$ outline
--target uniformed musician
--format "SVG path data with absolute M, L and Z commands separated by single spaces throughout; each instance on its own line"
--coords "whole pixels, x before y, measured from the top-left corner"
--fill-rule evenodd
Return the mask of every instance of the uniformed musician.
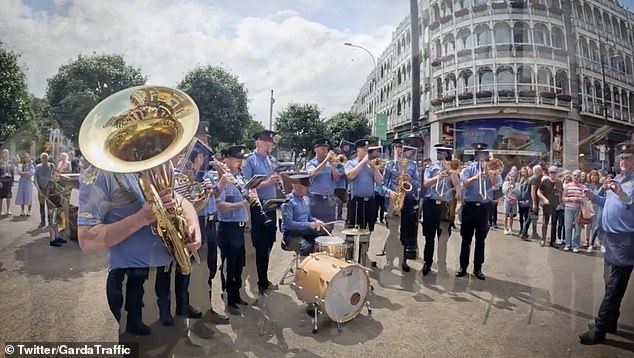
M 287 197 L 288 201 L 282 205 L 282 216 L 281 229 L 283 233 L 283 245 L 287 250 L 291 250 L 297 252 L 302 256 L 307 256 L 314 251 L 314 246 L 315 238 L 323 234 L 324 222 L 311 216 L 308 196 L 307 196 L 311 179 L 311 175 L 307 173 L 298 173 L 289 177 L 293 190 Z
M 369 147 L 369 142 L 366 138 L 355 141 L 356 158 L 348 161 L 344 167 L 346 176 L 349 182 L 350 198 L 347 209 L 347 226 L 352 228 L 357 227 L 361 229 L 367 229 L 372 233 L 377 219 L 377 204 L 374 198 L 374 185 L 382 183 L 383 179 L 378 166 L 376 166 L 369 154 L 371 149 L 375 154 L 381 147 Z M 360 256 L 360 261 L 364 263 L 365 259 Z M 371 266 L 376 266 L 376 262 L 371 262 Z
M 81 174 L 78 222 L 78 236 L 80 247 L 83 251 L 108 250 L 108 263 L 109 269 L 106 286 L 106 291 L 109 307 L 115 318 L 119 323 L 124 299 L 123 282 L 127 276 L 125 294 L 125 308 L 127 312 L 127 320 L 126 331 L 136 335 L 146 335 L 150 333 L 150 328 L 142 322 L 142 311 L 144 290 L 143 286 L 148 277 L 149 268 L 169 265 L 172 259 L 159 237 L 154 234 L 151 227 L 156 219 L 150 206 L 146 203 L 138 183 L 138 177 L 133 174 L 116 174 L 89 167 Z M 159 193 L 165 207 L 171 207 L 177 202 L 181 203 L 193 241 L 187 245 L 193 252 L 200 247 L 201 235 L 196 211 L 191 204 L 177 194 L 173 197 L 170 189 Z
M 460 188 L 460 180 L 458 171 L 449 171 L 445 170 L 445 161 L 451 160 L 453 148 L 442 144 L 436 144 L 435 147 L 437 154 L 437 161 L 428 168 L 425 169 L 423 186 L 424 184 L 423 219 L 423 234 L 425 238 L 425 245 L 423 258 L 424 263 L 421 272 L 424 277 L 431 271 L 434 256 L 436 236 L 440 240 L 447 240 L 450 234 L 450 225 L 441 229 L 441 224 L 442 214 L 456 194 L 456 189 Z M 438 250 L 438 264 L 439 270 L 443 270 L 446 263 L 446 251 Z
M 242 170 L 244 177 L 248 180 L 255 175 L 266 175 L 267 179 L 261 182 L 257 187 L 257 193 L 261 202 L 271 199 L 277 198 L 277 189 L 281 182 L 279 174 L 274 172 L 279 162 L 271 154 L 275 132 L 266 130 L 254 134 L 256 148 L 252 155 L 247 158 L 246 163 Z M 260 208 L 256 207 L 251 207 L 251 238 L 256 254 L 256 264 L 258 279 L 258 294 L 263 295 L 268 289 L 277 289 L 277 285 L 270 282 L 268 278 L 268 272 L 270 253 L 276 238 L 277 223 L 276 210 L 269 210 L 265 213 L 271 221 L 268 225 L 264 219 L 260 212 Z
M 209 272 L 207 281 L 209 288 L 208 294 L 210 307 L 211 320 L 217 324 L 229 324 L 229 317 L 223 314 L 216 312 L 213 307 L 213 280 L 218 270 L 217 260 L 218 254 L 217 223 L 218 219 L 216 201 L 216 197 L 219 193 L 219 186 L 215 179 L 215 175 L 212 170 L 208 170 L 204 175 L 204 185 L 210 196 L 206 207 L 199 212 L 199 219 L 202 231 L 202 235 L 207 246 L 207 264 Z
M 404 140 L 398 138 L 393 140 L 393 150 L 395 153 L 395 160 L 388 163 L 386 166 L 383 179 L 383 187 L 390 201 L 389 208 L 392 208 L 392 201 L 396 199 L 397 195 L 397 186 L 402 168 L 402 162 L 404 158 L 407 159 L 406 173 L 403 180 L 410 183 L 412 188 L 410 192 L 404 192 L 405 196 L 402 209 L 398 212 L 388 209 L 388 227 L 390 234 L 387 240 L 398 235 L 403 246 L 403 258 L 401 262 L 402 271 L 409 272 L 410 270 L 407 259 L 417 259 L 418 207 L 417 191 L 420 186 L 420 176 L 413 157 L 416 152 L 416 148 L 408 146 L 404 146 Z
M 486 168 L 480 163 L 489 162 L 489 152 L 487 149 L 487 144 L 481 143 L 475 143 L 473 146 L 476 160 L 469 166 L 463 170 L 460 176 L 461 184 L 465 188 L 464 199 L 464 205 L 462 209 L 461 227 L 460 232 L 462 239 L 460 255 L 460 268 L 456 273 L 456 277 L 462 277 L 466 275 L 469 262 L 471 243 L 475 233 L 474 268 L 473 273 L 477 279 L 484 280 L 485 276 L 482 271 L 482 267 L 485 257 L 485 241 L 488 231 L 488 203 L 492 198 L 492 192 L 499 183 L 502 183 L 501 175 L 486 175 Z M 486 191 L 486 193 L 480 189 L 480 184 Z
M 248 218 L 247 208 L 250 204 L 236 185 L 243 185 L 239 172 L 244 156 L 245 146 L 232 146 L 222 150 L 221 154 L 226 165 L 232 173 L 224 173 L 218 184 L 219 192 L 216 201 L 218 212 L 218 232 L 219 246 L 221 253 L 221 276 L 222 288 L 225 294 L 227 312 L 234 315 L 241 315 L 240 305 L 248 305 L 240 296 L 240 289 L 242 285 L 242 274 L 245 263 L 245 248 L 244 233 L 246 222 Z M 234 184 L 233 179 L 239 181 Z M 258 217 L 259 214 L 251 217 Z
M 327 230 L 332 231 L 336 215 L 336 199 L 334 195 L 335 185 L 339 180 L 340 176 L 335 162 L 336 156 L 335 151 L 331 151 L 331 144 L 329 140 L 324 138 L 313 140 L 313 149 L 315 153 L 315 157 L 307 164 L 307 170 L 310 174 L 309 199 L 310 197 L 310 214 L 323 222 L 332 223 L 326 226 Z
M 335 188 L 334 192 L 337 199 L 337 207 L 336 220 L 343 220 L 343 205 L 347 203 L 348 196 L 347 189 L 347 181 L 344 166 L 341 162 L 337 162 L 336 167 L 339 174 L 339 180 L 335 184 Z M 339 148 L 335 148 L 335 153 L 338 155 L 343 155 L 345 156 Z
M 584 191 L 592 202 L 603 207 L 602 214 L 602 224 L 605 235 L 603 239 L 606 283 L 604 296 L 597 315 L 594 321 L 588 324 L 588 331 L 579 336 L 581 343 L 587 345 L 599 344 L 604 341 L 607 333 L 616 333 L 622 300 L 625 295 L 634 266 L 634 143 L 622 143 L 617 146 L 620 173 L 613 180 L 609 180 L 604 184 L 607 190 L 605 198 L 594 194 L 591 190 Z

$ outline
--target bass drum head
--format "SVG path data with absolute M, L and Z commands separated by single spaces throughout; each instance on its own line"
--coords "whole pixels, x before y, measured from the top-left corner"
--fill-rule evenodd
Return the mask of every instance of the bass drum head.
M 360 265 L 352 264 L 341 268 L 328 284 L 322 307 L 325 314 L 332 320 L 338 322 L 346 322 L 355 318 L 362 310 L 368 298 L 370 292 L 369 287 L 369 278 L 365 270 Z

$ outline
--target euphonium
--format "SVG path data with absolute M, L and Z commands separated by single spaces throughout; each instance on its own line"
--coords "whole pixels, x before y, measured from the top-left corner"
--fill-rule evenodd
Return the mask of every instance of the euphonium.
M 139 86 L 126 89 L 113 94 L 94 107 L 82 123 L 79 135 L 79 146 L 86 159 L 95 167 L 105 171 L 116 173 L 139 173 L 139 184 L 146 201 L 150 206 L 156 218 L 154 230 L 173 257 L 181 273 L 186 274 L 191 272 L 191 255 L 199 263 L 199 258 L 195 252 L 190 252 L 187 245 L 192 238 L 180 202 L 171 208 L 165 208 L 158 194 L 165 190 L 174 190 L 174 168 L 170 159 L 177 157 L 190 143 L 195 134 L 199 121 L 198 108 L 190 97 L 182 91 L 162 86 Z

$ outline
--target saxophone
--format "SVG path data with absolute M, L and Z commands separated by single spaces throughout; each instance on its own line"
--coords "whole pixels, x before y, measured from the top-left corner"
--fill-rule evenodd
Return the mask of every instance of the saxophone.
M 401 160 L 401 166 L 395 190 L 396 195 L 396 199 L 393 200 L 393 204 L 392 206 L 393 212 L 399 212 L 403 207 L 406 193 L 411 192 L 412 188 L 412 184 L 408 181 L 404 180 L 407 174 L 408 160 L 406 157 Z

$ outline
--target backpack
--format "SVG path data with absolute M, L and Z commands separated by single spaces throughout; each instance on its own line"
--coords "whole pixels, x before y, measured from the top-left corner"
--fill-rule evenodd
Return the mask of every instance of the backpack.
M 529 207 L 531 198 L 530 193 L 530 180 L 525 180 L 520 186 L 520 191 L 518 199 L 519 205 L 520 206 L 525 207 Z

